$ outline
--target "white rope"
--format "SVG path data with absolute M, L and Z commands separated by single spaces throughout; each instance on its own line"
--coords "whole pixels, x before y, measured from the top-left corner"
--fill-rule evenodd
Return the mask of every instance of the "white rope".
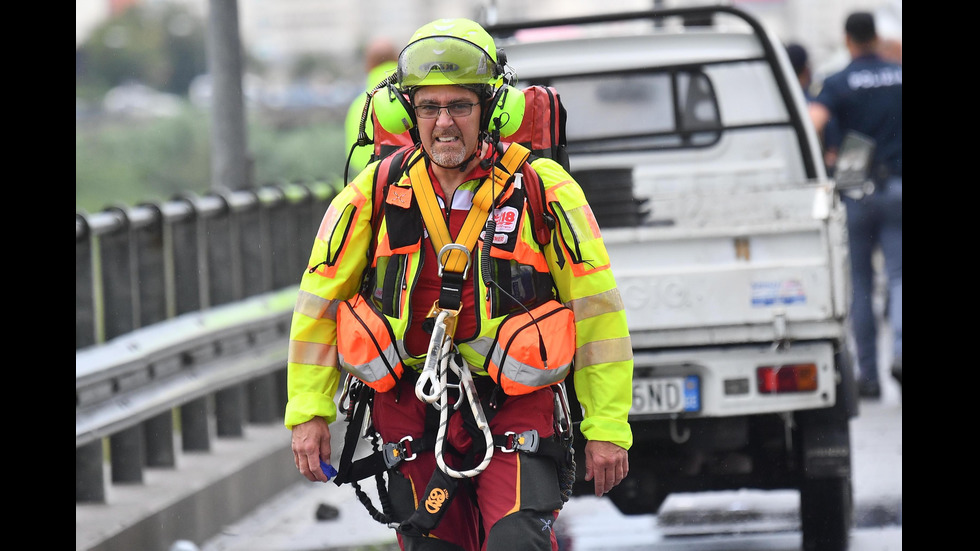
M 480 474 L 490 462 L 494 451 L 493 438 L 484 414 L 469 368 L 465 364 L 458 366 L 449 361 L 453 347 L 452 338 L 446 336 L 446 319 L 451 313 L 447 311 L 440 311 L 436 318 L 425 364 L 416 385 L 416 394 L 419 399 L 433 405 L 440 411 L 440 420 L 435 443 L 435 455 L 438 466 L 444 473 L 454 478 L 469 478 Z M 469 405 L 478 429 L 482 431 L 486 444 L 484 457 L 478 465 L 471 469 L 460 471 L 449 467 L 445 462 L 443 453 L 450 406 L 448 392 L 449 388 L 456 388 L 459 392 L 459 397 L 453 409 L 459 409 L 464 396 Z M 460 379 L 459 385 L 448 384 L 448 372 L 450 368 Z

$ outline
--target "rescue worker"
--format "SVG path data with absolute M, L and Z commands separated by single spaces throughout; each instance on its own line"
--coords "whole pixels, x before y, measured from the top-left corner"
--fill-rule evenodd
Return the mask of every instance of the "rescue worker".
M 366 91 L 370 91 L 397 69 L 397 59 L 398 51 L 392 42 L 383 37 L 374 39 L 368 46 L 365 55 L 365 68 L 367 72 Z M 346 147 L 349 154 L 349 170 L 351 174 L 357 174 L 368 164 L 372 151 L 368 146 L 356 146 L 359 130 L 359 124 L 366 99 L 365 94 L 359 94 L 350 104 L 345 120 L 345 133 Z M 365 129 L 368 140 L 372 138 L 373 127 L 369 125 Z
M 334 460 L 329 424 L 337 418 L 335 400 L 344 370 L 374 390 L 370 421 L 389 449 L 397 449 L 387 488 L 402 549 L 557 550 L 553 526 L 564 500 L 559 481 L 560 462 L 525 445 L 535 437 L 543 448 L 556 437 L 556 392 L 567 373 L 572 377 L 581 408 L 586 481 L 593 481 L 595 496 L 603 496 L 627 476 L 632 435 L 627 416 L 631 405 L 633 358 L 624 309 L 598 226 L 581 188 L 559 164 L 543 157 L 512 165 L 522 148 L 497 138 L 508 124 L 520 124 L 524 96 L 509 84 L 505 61 L 488 32 L 468 19 L 441 19 L 422 26 L 400 53 L 395 83 L 373 96 L 377 116 L 404 122 L 417 138 L 403 174 L 386 190 L 378 224 L 372 218 L 375 173 L 384 161 L 371 163 L 335 197 L 322 220 L 301 285 L 291 325 L 285 426 L 291 430 L 295 467 L 310 481 L 328 481 L 320 463 Z M 460 369 L 458 377 L 471 376 L 478 400 L 460 390 L 455 398 L 471 404 L 450 413 L 433 445 L 433 419 L 451 409 L 422 400 L 433 320 L 451 319 L 445 330 L 453 336 L 448 364 Z M 539 177 L 555 221 L 550 240 L 537 243 L 524 189 Z M 494 445 L 480 447 L 479 415 L 485 414 Z M 522 351 L 504 342 L 504 335 L 535 343 Z M 496 451 L 485 466 L 473 467 L 486 448 Z M 490 242 L 469 243 L 463 236 L 481 232 Z M 412 521 L 427 514 L 438 515 L 432 526 Z M 455 479 L 459 484 L 448 494 L 440 486 Z M 474 211 L 480 225 L 473 231 Z

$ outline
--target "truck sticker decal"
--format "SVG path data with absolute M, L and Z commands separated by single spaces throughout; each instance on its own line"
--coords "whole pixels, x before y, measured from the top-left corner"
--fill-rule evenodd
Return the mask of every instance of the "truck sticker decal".
M 806 304 L 806 295 L 801 282 L 795 279 L 780 281 L 751 282 L 751 303 L 753 307 L 780 305 Z

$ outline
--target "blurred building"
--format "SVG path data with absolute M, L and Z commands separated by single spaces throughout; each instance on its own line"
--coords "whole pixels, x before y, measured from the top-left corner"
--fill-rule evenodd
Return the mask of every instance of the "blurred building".
M 439 17 L 466 17 L 482 21 L 503 21 L 584 15 L 597 12 L 603 4 L 592 0 L 431 0 L 237 0 L 243 44 L 250 54 L 270 66 L 287 65 L 303 55 L 326 55 L 355 64 L 355 73 L 360 70 L 359 56 L 366 44 L 375 36 L 388 36 L 398 43 L 404 43 L 419 26 Z M 799 42 L 808 48 L 816 77 L 846 64 L 847 54 L 843 47 L 843 22 L 850 11 L 865 10 L 876 13 L 880 35 L 902 39 L 902 0 L 735 0 L 733 4 L 759 17 L 784 42 Z M 204 16 L 209 0 L 76 0 L 76 44 L 101 19 L 131 3 L 179 2 L 191 6 Z M 618 0 L 609 4 L 618 12 L 706 3 L 712 0 Z

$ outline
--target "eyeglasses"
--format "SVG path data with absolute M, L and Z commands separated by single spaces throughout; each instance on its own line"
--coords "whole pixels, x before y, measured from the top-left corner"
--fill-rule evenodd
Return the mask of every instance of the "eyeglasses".
M 417 117 L 421 119 L 434 119 L 438 118 L 444 108 L 451 117 L 462 117 L 469 116 L 472 112 L 474 107 L 478 103 L 462 102 L 455 102 L 448 105 L 420 105 L 414 107 Z

